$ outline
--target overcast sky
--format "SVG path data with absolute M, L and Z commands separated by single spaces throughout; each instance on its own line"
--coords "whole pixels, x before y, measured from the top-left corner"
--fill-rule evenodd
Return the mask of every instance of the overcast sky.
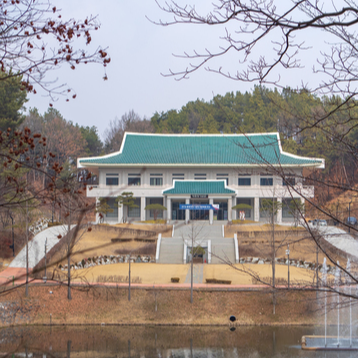
M 110 120 L 121 116 L 132 109 L 140 115 L 149 118 L 156 112 L 166 111 L 170 109 L 179 109 L 188 102 L 198 99 L 210 100 L 213 96 L 233 91 L 244 92 L 253 88 L 254 84 L 239 83 L 206 71 L 202 69 L 191 76 L 189 80 L 176 81 L 173 77 L 163 77 L 160 73 L 168 73 L 169 69 L 182 70 L 189 64 L 186 60 L 175 58 L 172 53 L 181 54 L 185 51 L 212 49 L 217 49 L 220 43 L 219 36 L 224 34 L 224 29 L 200 26 L 173 26 L 167 27 L 157 26 L 148 21 L 146 16 L 154 20 L 169 18 L 160 10 L 154 0 L 104 0 L 100 1 L 90 0 L 61 0 L 53 3 L 62 8 L 63 17 L 84 18 L 88 15 L 97 15 L 101 24 L 100 30 L 92 34 L 92 44 L 107 47 L 112 61 L 107 68 L 108 82 L 102 79 L 104 72 L 101 65 L 92 65 L 80 66 L 74 71 L 63 68 L 52 73 L 48 79 L 58 78 L 58 83 L 66 83 L 76 91 L 77 99 L 67 102 L 61 98 L 53 104 L 65 118 L 81 125 L 96 126 L 100 135 L 102 136 Z M 46 112 L 50 99 L 37 94 L 30 96 L 26 108 L 37 107 L 41 113 Z M 294 87 L 305 81 L 303 77 L 286 77 L 286 82 Z M 225 59 L 219 60 L 236 68 L 237 58 L 233 53 Z M 208 4 L 208 0 L 197 0 L 196 5 Z M 259 49 L 265 51 L 264 46 Z M 273 46 L 267 42 L 268 47 Z

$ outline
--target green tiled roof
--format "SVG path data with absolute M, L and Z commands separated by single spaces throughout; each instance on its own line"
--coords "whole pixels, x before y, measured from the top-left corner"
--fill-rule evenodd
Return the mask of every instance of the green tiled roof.
M 231 189 L 225 188 L 225 180 L 211 181 L 200 181 L 196 180 L 194 181 L 175 181 L 174 188 L 165 190 L 164 189 L 163 194 L 235 194 L 235 191 Z
M 294 156 L 280 151 L 278 133 L 263 134 L 233 135 L 174 135 L 126 133 L 121 151 L 107 156 L 90 158 L 79 158 L 79 166 L 98 166 L 152 165 L 268 165 L 295 165 L 318 166 L 323 163 L 323 160 Z

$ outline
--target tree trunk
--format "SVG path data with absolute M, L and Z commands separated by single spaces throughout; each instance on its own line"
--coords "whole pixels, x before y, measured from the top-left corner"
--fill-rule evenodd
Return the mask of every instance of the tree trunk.
M 71 271 L 70 266 L 71 248 L 71 241 L 72 239 L 70 234 L 71 226 L 71 214 L 70 199 L 69 201 L 69 211 L 68 230 L 67 248 L 68 262 L 68 300 L 70 300 L 72 299 L 71 294 Z
M 272 211 L 272 247 L 273 251 L 272 256 L 272 277 L 273 295 L 273 314 L 275 314 L 276 297 L 275 292 L 275 223 L 274 219 L 275 221 L 274 199 L 272 202 L 273 206 Z
M 26 200 L 26 284 L 25 295 L 27 298 L 29 294 L 28 291 L 28 282 L 29 270 L 28 253 L 28 240 L 29 242 L 28 233 L 28 203 Z

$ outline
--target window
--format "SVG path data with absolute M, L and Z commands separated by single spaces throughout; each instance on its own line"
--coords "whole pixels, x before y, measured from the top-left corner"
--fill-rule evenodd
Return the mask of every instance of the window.
M 184 180 L 185 176 L 184 173 L 173 173 L 172 176 L 172 182 L 174 182 L 174 180 Z
M 162 186 L 163 184 L 163 178 L 150 178 L 150 185 L 153 186 Z
M 230 184 L 229 183 L 228 174 L 217 174 L 217 180 L 224 180 L 226 181 L 226 185 Z
M 293 214 L 295 211 L 295 204 L 293 201 L 293 199 L 283 199 L 282 202 L 282 218 L 293 218 Z
M 133 178 L 129 177 L 128 180 L 128 185 L 131 186 L 139 186 L 140 184 L 140 178 Z
M 239 178 L 238 181 L 238 185 L 241 186 L 251 186 L 251 178 Z
M 287 178 L 286 176 L 283 180 L 282 185 L 285 186 L 294 186 L 296 184 L 295 181 L 295 177 L 289 176 Z
M 116 173 L 107 173 L 106 176 L 106 186 L 118 186 L 119 182 L 118 176 L 120 176 Z
M 141 179 L 140 174 L 128 174 L 128 185 L 131 186 L 140 186 L 141 184 Z
M 106 177 L 106 186 L 118 186 L 119 182 L 119 181 L 118 177 Z
M 260 178 L 260 186 L 273 186 L 273 178 Z
M 118 218 L 118 204 L 115 199 L 116 198 L 108 198 L 107 201 L 107 205 L 110 207 L 111 211 L 112 212 L 107 212 L 106 215 L 107 218 Z
M 194 180 L 206 180 L 206 173 L 203 174 L 199 173 L 201 174 L 197 173 L 199 174 L 194 174 Z
M 138 206 L 136 207 L 128 208 L 128 217 L 132 217 L 136 218 L 140 217 L 140 198 L 135 198 L 134 200 L 134 204 Z
M 163 185 L 163 181 L 162 174 L 150 174 L 151 178 L 150 176 L 150 185 L 153 186 L 161 186 Z

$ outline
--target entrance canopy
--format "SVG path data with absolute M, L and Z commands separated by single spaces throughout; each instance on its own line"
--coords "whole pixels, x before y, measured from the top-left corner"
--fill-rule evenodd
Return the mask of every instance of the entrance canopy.
M 197 195 L 222 194 L 227 195 L 232 195 L 236 194 L 236 191 L 227 187 L 225 180 L 212 180 L 214 181 L 206 180 L 196 180 L 192 181 L 186 180 L 180 181 L 174 180 L 174 184 L 172 188 L 163 191 L 163 195 L 172 195 L 179 194 L 186 195 L 184 194 Z

